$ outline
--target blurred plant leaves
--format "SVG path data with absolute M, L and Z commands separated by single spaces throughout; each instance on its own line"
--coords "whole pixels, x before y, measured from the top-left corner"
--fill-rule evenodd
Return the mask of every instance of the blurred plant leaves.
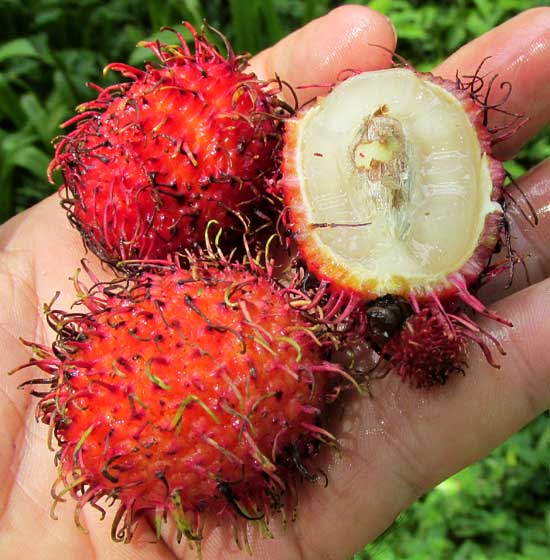
M 3 44 L 0 48 L 0 62 L 4 61 L 4 60 L 16 57 L 33 57 L 40 58 L 38 51 L 30 40 L 25 38 L 18 38 Z
M 482 461 L 464 470 L 442 483 L 399 517 L 393 526 L 380 538 L 355 556 L 353 560 L 423 560 L 427 558 L 434 560 L 460 559 L 471 560 L 548 560 L 550 551 L 550 412 L 546 412 Z

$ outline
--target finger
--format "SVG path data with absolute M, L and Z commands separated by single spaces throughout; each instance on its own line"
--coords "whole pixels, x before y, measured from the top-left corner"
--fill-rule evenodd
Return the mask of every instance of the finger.
M 4 350 L 0 372 L 0 416 L 3 420 L 3 429 L 0 436 L 0 457 L 6 461 L 0 461 L 0 475 L 4 483 L 0 492 L 0 516 L 7 511 L 14 495 L 16 483 L 20 467 L 26 456 L 24 452 L 26 442 L 24 438 L 26 421 L 30 417 L 34 426 L 34 405 L 29 389 L 41 391 L 43 387 L 32 385 L 25 390 L 17 390 L 19 385 L 38 377 L 34 368 L 18 371 L 11 376 L 5 375 L 9 371 L 15 370 L 28 362 L 32 354 L 31 350 L 23 345 L 19 338 L 32 342 L 46 342 L 44 333 L 41 307 L 44 302 L 50 300 L 57 289 L 62 288 L 62 283 L 36 291 L 36 283 L 56 274 L 58 267 L 52 267 L 52 254 L 41 249 L 35 253 L 33 245 L 38 234 L 43 239 L 51 234 L 49 221 L 44 219 L 33 220 L 28 218 L 37 212 L 33 209 L 15 217 L 0 228 L 0 290 L 6 303 L 0 321 L 0 345 Z M 63 241 L 52 245 L 56 251 L 61 249 L 62 254 L 55 256 L 58 265 L 63 256 Z
M 537 282 L 548 277 L 550 273 L 550 160 L 546 160 L 530 171 L 518 181 L 518 188 L 509 187 L 510 194 L 514 197 L 514 202 L 508 204 L 507 216 L 512 221 L 512 231 L 514 235 L 513 246 L 518 253 L 525 256 L 531 282 Z M 535 211 L 535 216 L 530 217 L 537 220 L 537 225 L 533 226 L 524 214 L 531 215 L 530 210 L 526 203 L 526 198 Z M 517 289 L 525 285 L 518 284 Z
M 486 91 L 491 76 L 498 73 L 498 80 L 492 90 L 490 102 L 498 101 L 505 91 L 499 87 L 502 82 L 509 81 L 512 86 L 511 96 L 503 108 L 513 113 L 517 113 L 528 117 L 528 122 L 509 139 L 495 146 L 495 153 L 499 158 L 508 159 L 530 138 L 550 120 L 550 8 L 538 8 L 526 11 L 471 42 L 459 50 L 433 71 L 434 73 L 454 80 L 457 72 L 461 76 L 472 75 L 485 56 L 492 56 L 483 66 L 481 74 L 487 74 L 484 91 Z M 490 111 L 490 126 L 501 126 L 510 121 L 510 117 Z
M 0 489 L 0 525 L 3 513 L 7 510 L 12 490 L 17 475 L 18 467 L 22 459 L 22 446 L 26 414 L 31 405 L 31 398 L 27 391 L 17 390 L 19 384 L 29 379 L 32 375 L 17 373 L 11 376 L 5 375 L 28 361 L 29 352 L 18 339 L 35 340 L 39 322 L 38 307 L 31 280 L 33 269 L 24 263 L 19 262 L 17 255 L 0 252 L 0 289 L 5 303 L 0 321 L 0 346 L 3 350 L 0 371 L 0 418 L 2 422 L 0 433 L 0 475 L 2 482 Z M 23 316 L 28 320 L 22 321 Z
M 512 278 L 510 274 L 511 270 L 504 270 L 502 274 L 488 284 L 481 292 L 481 298 L 489 304 L 550 276 L 550 160 L 546 160 L 521 177 L 517 182 L 517 186 L 509 185 L 508 189 L 506 217 L 510 225 L 511 247 L 519 260 L 514 267 Z M 504 247 L 499 255 L 495 256 L 495 262 L 502 262 L 508 258 L 508 248 Z
M 391 66 L 391 53 L 395 47 L 396 40 L 395 31 L 388 18 L 364 6 L 346 5 L 335 9 L 326 15 L 309 23 L 304 27 L 288 36 L 274 46 L 263 51 L 252 59 L 251 64 L 254 71 L 263 79 L 270 79 L 277 76 L 288 82 L 294 87 L 334 83 L 340 72 L 346 69 L 369 70 L 384 68 Z M 296 92 L 301 103 L 324 91 L 320 88 L 310 88 Z M 292 101 L 287 93 L 287 101 Z

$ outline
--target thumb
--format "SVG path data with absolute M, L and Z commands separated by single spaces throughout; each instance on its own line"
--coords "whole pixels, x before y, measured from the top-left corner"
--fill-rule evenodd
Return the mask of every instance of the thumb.
M 252 68 L 261 79 L 269 79 L 278 76 L 295 87 L 322 84 L 331 84 L 336 81 L 339 73 L 346 69 L 361 70 L 373 70 L 389 67 L 396 42 L 395 29 L 387 17 L 365 6 L 346 5 L 335 9 L 324 16 L 312 21 L 302 28 L 286 37 L 272 47 L 261 52 L 251 60 Z M 322 92 L 321 88 L 310 88 L 297 92 L 300 104 Z

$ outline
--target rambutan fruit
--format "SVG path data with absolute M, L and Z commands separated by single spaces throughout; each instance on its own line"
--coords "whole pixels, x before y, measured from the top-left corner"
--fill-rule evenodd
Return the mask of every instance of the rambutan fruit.
M 308 268 L 320 278 L 371 299 L 389 294 L 399 295 L 456 292 L 451 276 L 460 275 L 470 283 L 478 278 L 497 242 L 502 215 L 500 203 L 504 174 L 500 163 L 490 156 L 490 138 L 482 125 L 483 110 L 452 83 L 403 68 L 361 73 L 342 82 L 329 94 L 288 121 L 284 158 L 284 176 L 281 183 L 289 215 L 289 225 Z
M 366 319 L 362 329 L 353 333 L 356 338 L 359 333 L 364 336 L 381 358 L 387 361 L 388 365 L 385 372 L 395 371 L 404 381 L 418 388 L 445 384 L 451 374 L 464 373 L 467 365 L 465 357 L 467 340 L 475 342 L 483 351 L 487 360 L 493 366 L 498 368 L 486 343 L 489 339 L 500 353 L 504 355 L 504 351 L 497 339 L 480 329 L 471 318 L 462 311 L 456 301 L 449 300 L 445 306 L 426 303 L 421 305 L 413 298 L 411 306 L 404 298 L 387 295 L 367 304 L 366 308 L 360 309 L 357 314 L 361 319 Z
M 294 501 L 294 485 L 299 478 L 316 479 L 311 460 L 321 442 L 332 443 L 331 435 L 320 426 L 322 410 L 338 391 L 337 367 L 325 361 L 323 333 L 290 305 L 284 290 L 268 276 L 238 265 L 215 265 L 195 262 L 185 269 L 173 262 L 129 280 L 120 279 L 110 283 L 95 283 L 90 292 L 77 280 L 78 303 L 88 308 L 86 313 L 66 313 L 49 306 L 46 318 L 58 334 L 52 348 L 30 343 L 35 357 L 20 369 L 35 365 L 47 374 L 46 379 L 25 381 L 40 399 L 36 417 L 50 427 L 50 448 L 57 442 L 56 460 L 60 474 L 52 490 L 56 502 L 69 493 L 77 500 L 76 519 L 86 503 L 101 509 L 101 498 L 106 497 L 119 504 L 112 531 L 113 539 L 128 541 L 139 518 L 145 514 L 155 518 L 158 535 L 164 520 L 173 519 L 179 537 L 200 542 L 205 517 L 232 524 L 239 530 L 249 520 L 267 523 L 270 515 L 283 510 L 288 497 Z
M 330 294 L 331 309 L 345 309 L 344 318 L 349 318 L 355 306 L 361 316 L 362 332 L 402 376 L 418 386 L 447 379 L 448 372 L 462 370 L 462 354 L 467 337 L 475 339 L 487 354 L 483 333 L 461 312 L 461 305 L 506 322 L 492 313 L 473 295 L 499 242 L 506 237 L 504 168 L 492 155 L 491 144 L 503 138 L 487 130 L 487 113 L 500 105 L 478 95 L 484 83 L 479 71 L 467 81 L 453 82 L 417 72 L 408 65 L 374 72 L 355 73 L 335 86 L 327 96 L 307 104 L 287 121 L 283 161 L 283 176 L 278 185 L 286 205 L 285 226 L 308 270 L 320 280 L 320 290 Z M 514 126 L 519 126 L 517 115 L 513 115 Z
M 277 156 L 281 141 L 281 116 L 287 114 L 287 107 L 276 97 L 281 83 L 261 81 L 246 69 L 246 57 L 236 56 L 228 43 L 226 58 L 203 35 L 186 23 L 195 40 L 193 53 L 180 33 L 176 33 L 180 44 L 168 46 L 157 41 L 142 43 L 158 56 L 160 65 L 149 64 L 142 70 L 120 63 L 109 64 L 105 69 L 118 71 L 130 81 L 103 88 L 93 86 L 99 91 L 98 98 L 80 106 L 78 115 L 62 125 L 67 127 L 77 123 L 75 129 L 60 138 L 48 173 L 51 181 L 54 170 L 61 169 L 64 181 L 62 191 L 69 218 L 81 233 L 87 247 L 108 263 L 137 259 L 161 259 L 175 251 L 189 249 L 203 242 L 206 225 L 214 219 L 228 232 L 241 229 L 253 214 L 277 172 Z

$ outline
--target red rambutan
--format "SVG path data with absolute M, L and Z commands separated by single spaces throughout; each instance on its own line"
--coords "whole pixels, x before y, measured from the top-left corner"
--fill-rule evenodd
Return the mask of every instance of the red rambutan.
M 32 390 L 40 399 L 36 417 L 50 427 L 50 449 L 56 440 L 56 457 L 60 473 L 52 491 L 56 501 L 69 492 L 77 501 L 77 516 L 86 503 L 100 508 L 99 500 L 105 496 L 120 504 L 112 532 L 114 540 L 129 540 L 137 520 L 146 512 L 155 515 L 158 533 L 163 519 L 173 519 L 180 538 L 201 540 L 203 516 L 224 519 L 239 528 L 242 518 L 267 523 L 269 515 L 282 509 L 297 477 L 316 478 L 310 462 L 321 441 L 332 443 L 332 436 L 320 426 L 322 410 L 338 394 L 337 367 L 326 361 L 322 327 L 315 326 L 289 304 L 286 292 L 267 276 L 238 265 L 215 265 L 193 262 L 188 270 L 167 262 L 165 270 L 143 273 L 139 278 L 96 284 L 89 292 L 76 280 L 79 303 L 87 308 L 87 313 L 66 313 L 49 306 L 46 317 L 58 336 L 51 349 L 31 342 L 35 357 L 20 369 L 35 365 L 48 375 L 46 379 L 28 381 L 22 385 L 46 384 L 46 390 Z
M 484 83 L 479 71 L 469 79 L 453 82 L 418 72 L 409 66 L 354 74 L 334 87 L 329 95 L 303 107 L 287 123 L 283 156 L 283 176 L 278 185 L 285 202 L 285 227 L 306 267 L 320 280 L 320 292 L 327 294 L 330 313 L 342 322 L 352 317 L 352 334 L 364 334 L 402 377 L 422 386 L 444 381 L 450 372 L 463 370 L 463 352 L 467 339 L 475 339 L 491 361 L 484 334 L 460 309 L 465 306 L 509 325 L 490 311 L 473 295 L 480 282 L 512 266 L 515 256 L 510 246 L 507 265 L 490 269 L 490 260 L 500 241 L 508 242 L 503 165 L 491 156 L 491 146 L 521 126 L 520 115 L 513 115 L 509 131 L 488 131 L 487 114 L 502 104 L 488 101 L 494 78 L 483 100 L 478 94 Z
M 273 181 L 277 172 L 277 155 L 281 140 L 281 115 L 288 114 L 284 104 L 276 98 L 281 83 L 260 81 L 251 73 L 246 73 L 247 58 L 235 55 L 227 43 L 227 59 L 205 37 L 186 24 L 194 39 L 194 53 L 190 49 L 181 34 L 177 33 L 179 45 L 165 45 L 157 41 L 144 43 L 159 59 L 161 65 L 148 64 L 144 71 L 118 62 L 105 68 L 118 71 L 130 81 L 99 89 L 98 98 L 79 106 L 80 114 L 62 125 L 78 124 L 73 131 L 59 138 L 55 156 L 49 168 L 50 181 L 54 170 L 61 169 L 64 180 L 65 206 L 71 221 L 82 234 L 85 244 L 103 260 L 113 264 L 124 260 L 164 258 L 174 251 L 189 249 L 203 242 L 206 225 L 214 219 L 226 230 L 242 229 L 265 195 L 266 185 Z

